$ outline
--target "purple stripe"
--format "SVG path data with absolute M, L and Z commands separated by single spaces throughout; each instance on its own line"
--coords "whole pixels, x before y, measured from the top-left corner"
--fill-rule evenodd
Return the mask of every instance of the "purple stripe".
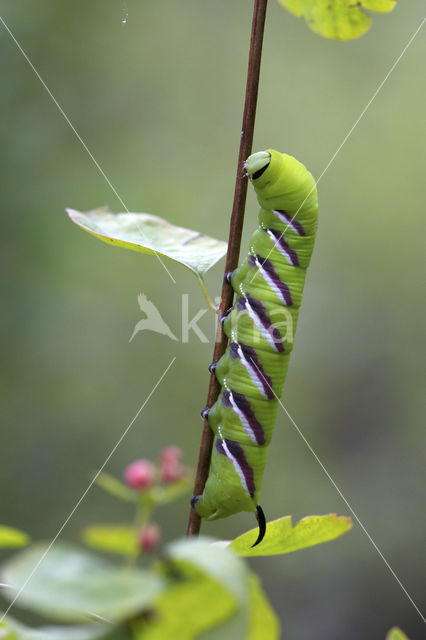
M 239 344 L 235 342 L 231 342 L 229 346 L 230 346 L 230 354 L 232 359 L 239 359 L 238 348 L 239 348 Z
M 261 382 L 264 388 L 266 396 L 270 399 L 274 399 L 274 394 L 272 390 L 272 381 L 270 376 L 266 375 L 260 362 L 257 354 L 254 348 L 241 344 L 240 345 L 241 349 L 246 359 L 249 363 Z
M 219 320 L 222 325 L 224 323 L 226 319 L 230 314 L 233 310 L 233 306 L 230 307 L 230 308 L 226 310 L 223 314 L 222 313 Z
M 230 345 L 230 354 L 233 359 L 239 358 L 238 350 L 241 349 L 245 359 L 262 385 L 266 396 L 269 400 L 274 398 L 274 394 L 272 390 L 272 379 L 265 373 L 254 348 L 238 343 L 232 342 Z
M 239 443 L 226 439 L 225 438 L 225 442 L 229 452 L 236 460 L 241 469 L 249 492 L 251 497 L 253 497 L 255 492 L 254 473 L 252 467 L 248 463 L 243 449 Z
M 300 236 L 305 236 L 306 234 L 304 229 L 301 223 L 288 214 L 285 210 L 274 210 L 279 216 L 283 218 L 292 229 Z
M 291 248 L 286 241 L 283 233 L 275 229 L 270 228 L 265 230 L 270 232 L 275 238 L 276 242 L 286 254 L 291 262 L 293 266 L 299 266 L 299 262 L 298 257 L 296 251 Z
M 232 408 L 232 405 L 230 396 L 232 392 L 232 399 L 239 410 L 243 414 L 249 425 L 258 445 L 261 446 L 265 444 L 265 437 L 262 425 L 257 419 L 253 411 L 249 402 L 245 396 L 234 391 L 231 392 L 224 390 L 222 394 L 222 401 L 225 406 Z
M 254 474 L 252 467 L 248 463 L 243 449 L 240 444 L 231 440 L 225 439 L 225 443 L 227 448 L 230 453 L 236 460 L 244 476 L 245 481 L 251 498 L 252 497 L 253 499 L 255 491 Z
M 247 295 L 246 298 L 240 297 L 237 301 L 237 306 L 239 310 L 244 310 L 249 306 L 254 314 L 257 316 L 261 324 L 264 328 L 271 336 L 276 348 L 277 352 L 284 352 L 285 350 L 281 334 L 277 328 L 273 324 L 269 317 L 266 309 L 262 303 L 258 300 Z
M 215 445 L 217 452 L 223 455 L 226 455 L 226 453 L 223 447 L 223 440 L 222 440 L 218 438 L 217 437 Z
M 261 267 L 268 275 L 280 292 L 283 300 L 286 306 L 291 306 L 293 303 L 289 288 L 280 278 L 273 265 L 271 261 L 267 259 L 263 259 L 258 253 L 256 257 Z

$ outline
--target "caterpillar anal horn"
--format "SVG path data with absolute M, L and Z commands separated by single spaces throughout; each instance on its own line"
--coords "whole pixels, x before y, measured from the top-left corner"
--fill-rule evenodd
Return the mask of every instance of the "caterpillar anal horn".
M 259 526 L 259 532 L 258 537 L 254 543 L 251 548 L 255 547 L 256 546 L 262 541 L 265 535 L 266 531 L 266 519 L 263 511 L 260 505 L 256 505 L 256 516 Z

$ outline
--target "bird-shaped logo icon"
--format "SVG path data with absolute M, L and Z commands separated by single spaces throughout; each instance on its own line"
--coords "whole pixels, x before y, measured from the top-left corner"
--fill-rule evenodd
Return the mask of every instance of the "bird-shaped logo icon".
M 147 299 L 148 298 L 142 293 L 138 295 L 138 303 L 141 310 L 147 317 L 142 319 L 135 325 L 132 335 L 129 340 L 129 344 L 133 340 L 136 334 L 141 331 L 148 330 L 165 335 L 166 335 L 173 340 L 177 341 L 178 339 L 171 330 L 162 318 L 160 313 L 153 303 Z

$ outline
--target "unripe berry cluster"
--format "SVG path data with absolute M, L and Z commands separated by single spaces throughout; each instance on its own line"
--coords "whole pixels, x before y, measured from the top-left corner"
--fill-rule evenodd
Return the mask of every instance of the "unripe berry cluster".
M 182 453 L 179 447 L 171 445 L 165 448 L 160 452 L 158 465 L 155 465 L 150 461 L 146 459 L 140 459 L 136 460 L 127 466 L 124 472 L 124 479 L 126 483 L 130 488 L 138 490 L 147 490 L 157 481 L 166 485 L 180 480 L 188 475 L 188 470 L 182 465 L 181 461 Z
M 126 485 L 136 491 L 141 493 L 141 501 L 138 507 L 141 511 L 142 519 L 146 523 L 138 533 L 138 544 L 141 551 L 146 552 L 152 552 L 158 547 L 161 537 L 161 530 L 159 525 L 149 521 L 152 509 L 155 504 L 155 496 L 157 491 L 167 491 L 166 486 L 188 478 L 191 472 L 181 463 L 182 453 L 180 448 L 174 445 L 169 445 L 161 451 L 155 464 L 147 459 L 138 459 L 129 464 L 125 469 L 123 474 Z

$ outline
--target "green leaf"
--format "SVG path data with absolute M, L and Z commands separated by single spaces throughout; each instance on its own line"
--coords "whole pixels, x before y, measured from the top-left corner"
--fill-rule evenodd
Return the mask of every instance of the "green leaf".
M 6 622 L 0 624 L 0 640 L 129 640 L 127 635 L 123 635 L 118 628 L 111 625 L 103 625 L 98 623 L 91 626 L 46 626 L 35 628 L 31 628 L 12 618 L 8 615 Z M 6 634 L 2 636 L 2 630 Z
M 250 613 L 249 632 L 247 640 L 277 640 L 281 637 L 280 632 L 280 624 L 278 619 L 265 594 L 262 589 L 260 582 L 257 576 L 252 575 L 250 581 Z
M 386 640 L 409 640 L 408 636 L 399 628 L 397 627 L 392 627 L 394 628 L 390 629 L 386 637 Z
M 96 480 L 97 485 L 115 497 L 133 503 L 137 503 L 141 500 L 149 503 L 153 506 L 166 504 L 175 500 L 189 491 L 192 483 L 192 477 L 189 475 L 166 485 L 155 485 L 150 488 L 143 491 L 133 490 L 128 487 L 122 482 L 110 474 L 102 472 Z
M 247 624 L 247 612 L 237 608 L 224 622 L 215 625 L 196 638 L 200 640 L 246 640 Z
M 155 608 L 153 618 L 137 626 L 137 639 L 142 640 L 162 640 L 166 638 L 178 638 L 184 640 L 202 639 L 207 640 L 245 640 L 250 612 L 250 573 L 242 560 L 226 549 L 213 543 L 208 539 L 202 538 L 174 542 L 166 547 L 165 554 L 168 560 L 165 566 L 175 578 L 175 582 L 160 597 Z
M 5 622 L 0 622 L 0 640 L 18 640 L 18 638 L 14 630 Z
M 162 640 L 166 638 L 179 638 L 179 640 L 221 640 L 279 640 L 279 626 L 275 615 L 261 590 L 258 579 L 251 574 L 245 564 L 226 548 L 205 538 L 180 541 L 170 544 L 164 552 L 168 560 L 165 566 L 175 578 L 175 582 L 160 596 L 151 619 L 138 623 L 135 629 L 138 640 Z
M 12 599 L 27 580 L 29 575 L 37 568 L 19 596 L 18 605 L 53 620 L 66 623 L 86 623 L 99 616 L 115 622 L 123 620 L 135 614 L 150 609 L 164 587 L 164 582 L 160 577 L 149 572 L 130 568 L 118 568 L 102 558 L 72 545 L 56 543 L 46 555 L 47 546 L 40 544 L 32 546 L 9 559 L 2 568 L 0 574 L 1 580 L 16 588 L 5 590 L 4 595 Z
M 19 548 L 24 546 L 28 544 L 30 539 L 28 535 L 20 530 L 5 526 L 0 525 L 0 548 Z
M 234 602 L 234 610 L 231 621 L 225 617 L 214 625 L 219 635 L 211 630 L 202 635 L 203 640 L 212 640 L 218 638 L 222 640 L 244 640 L 247 632 L 249 619 L 250 574 L 245 564 L 227 549 L 207 538 L 199 538 L 197 539 L 187 539 L 175 542 L 169 545 L 166 552 L 178 567 L 188 571 L 188 566 L 200 571 L 217 585 L 216 589 L 223 589 L 228 595 L 228 600 Z M 208 609 L 213 601 L 207 598 L 203 606 Z
M 331 540 L 337 538 L 351 529 L 352 525 L 351 519 L 346 517 L 337 517 L 335 513 L 321 516 L 311 516 L 303 518 L 293 528 L 291 516 L 286 516 L 268 523 L 264 539 L 258 546 L 251 548 L 258 534 L 258 530 L 254 529 L 243 534 L 230 543 L 229 548 L 241 556 L 254 557 L 284 554 Z
M 137 537 L 133 527 L 122 525 L 94 525 L 84 529 L 82 533 L 82 539 L 87 545 L 99 551 L 115 553 L 130 557 L 137 557 L 139 550 Z
M 94 627 L 82 627 L 78 626 L 72 627 L 55 626 L 43 627 L 36 629 L 30 629 L 28 628 L 18 636 L 19 639 L 26 640 L 99 640 L 110 637 L 109 630 L 98 626 Z
M 110 494 L 117 498 L 130 502 L 136 503 L 139 501 L 139 497 L 136 491 L 132 490 L 119 480 L 108 473 L 102 472 L 96 480 L 96 484 Z
M 249 586 L 248 626 L 247 633 L 242 636 L 245 640 L 279 640 L 280 636 L 280 625 L 276 615 L 266 597 L 261 587 L 258 577 L 252 574 L 250 577 Z M 235 640 L 248 623 L 245 619 L 247 612 L 241 609 L 236 612 L 222 624 L 209 631 L 201 636 L 201 640 Z
M 197 539 L 185 539 L 169 544 L 165 553 L 177 563 L 189 564 L 199 569 L 212 578 L 223 584 L 226 589 L 236 597 L 237 601 L 241 604 L 246 603 L 248 598 L 248 579 L 249 573 L 245 564 L 233 553 L 229 549 L 213 543 L 209 538 L 202 537 Z
M 371 25 L 372 20 L 366 10 L 383 13 L 391 11 L 396 4 L 396 0 L 361 0 L 356 2 L 352 0 L 278 0 L 278 2 L 295 15 L 299 17 L 303 16 L 311 29 L 318 34 L 328 38 L 345 41 L 359 37 L 367 31 Z
M 225 255 L 227 248 L 226 243 L 192 230 L 176 226 L 161 218 L 145 213 L 124 213 L 114 214 L 108 208 L 105 207 L 86 212 L 80 212 L 67 208 L 67 213 L 73 222 L 99 239 L 109 244 L 149 254 L 156 254 L 160 257 L 166 257 L 185 266 L 193 272 L 202 284 L 206 272 L 219 260 Z
M 136 638 L 142 640 L 162 640 L 175 638 L 181 640 L 192 640 L 198 637 L 203 631 L 219 624 L 233 614 L 237 608 L 236 599 L 218 582 L 197 570 L 171 586 L 158 600 L 152 620 L 135 624 L 134 629 Z
M 154 505 L 163 505 L 173 501 L 185 494 L 188 493 L 192 485 L 192 478 L 188 476 L 165 485 L 157 485 L 152 487 L 149 491 L 150 498 L 151 498 Z

